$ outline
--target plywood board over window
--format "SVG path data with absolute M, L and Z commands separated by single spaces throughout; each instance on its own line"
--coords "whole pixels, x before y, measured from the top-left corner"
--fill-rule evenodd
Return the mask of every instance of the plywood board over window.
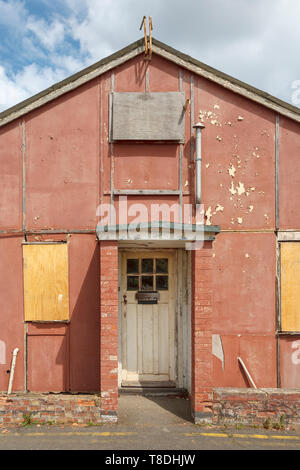
M 68 276 L 68 246 L 65 242 L 59 244 L 33 244 L 23 245 L 23 266 L 24 288 L 24 315 L 25 321 L 69 321 L 69 299 Z
M 281 262 L 281 331 L 300 331 L 300 242 L 286 242 L 281 244 L 280 254 Z

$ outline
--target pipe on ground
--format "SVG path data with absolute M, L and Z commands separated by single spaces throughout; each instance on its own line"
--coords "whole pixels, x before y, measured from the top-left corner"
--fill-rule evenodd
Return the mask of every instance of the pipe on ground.
M 8 391 L 7 393 L 8 395 L 11 394 L 13 381 L 14 375 L 15 366 L 16 362 L 16 358 L 19 351 L 19 348 L 15 348 L 13 351 L 13 355 L 11 368 L 9 382 Z

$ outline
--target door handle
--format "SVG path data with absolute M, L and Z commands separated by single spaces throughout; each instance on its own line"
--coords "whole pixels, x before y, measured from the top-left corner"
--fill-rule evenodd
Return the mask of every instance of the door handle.
M 123 296 L 124 306 L 126 306 L 127 302 L 127 296 L 125 293 Z M 124 317 L 126 317 L 126 308 L 124 308 Z

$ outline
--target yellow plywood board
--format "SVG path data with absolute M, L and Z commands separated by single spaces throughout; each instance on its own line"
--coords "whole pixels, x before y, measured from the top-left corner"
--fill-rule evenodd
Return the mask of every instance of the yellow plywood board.
M 69 300 L 68 277 L 68 248 L 67 244 L 48 244 L 38 245 L 33 244 L 31 245 L 23 245 L 23 266 L 24 288 L 24 311 L 25 321 L 64 321 L 69 320 Z
M 281 331 L 300 331 L 300 242 L 286 242 L 281 244 Z

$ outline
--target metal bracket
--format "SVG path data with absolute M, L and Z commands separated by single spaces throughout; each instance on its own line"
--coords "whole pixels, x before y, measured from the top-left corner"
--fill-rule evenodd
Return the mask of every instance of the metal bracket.
M 145 49 L 145 60 L 151 60 L 152 52 L 152 39 L 151 32 L 153 28 L 152 23 L 152 18 L 153 17 L 149 16 L 149 38 L 147 35 L 147 31 L 146 16 L 143 16 L 143 17 L 140 28 L 139 29 L 141 30 L 144 24 Z

